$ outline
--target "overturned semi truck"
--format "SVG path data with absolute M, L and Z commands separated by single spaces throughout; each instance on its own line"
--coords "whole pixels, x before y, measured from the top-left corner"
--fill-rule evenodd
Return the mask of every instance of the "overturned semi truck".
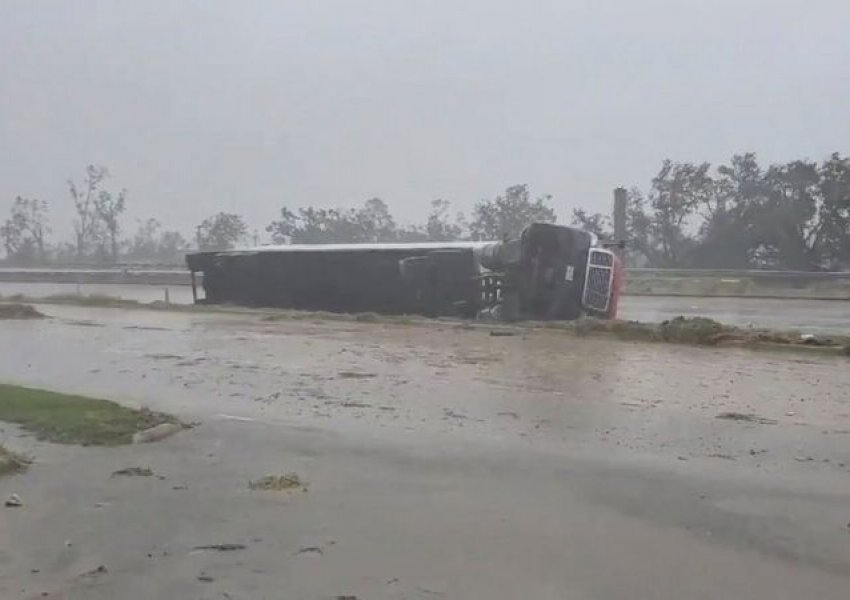
M 191 275 L 195 302 L 338 312 L 372 312 L 386 314 L 419 314 L 427 316 L 490 317 L 505 320 L 572 320 L 582 315 L 615 318 L 622 275 L 622 264 L 615 253 L 599 244 L 594 236 L 582 230 L 550 224 L 537 223 L 526 227 L 518 239 L 486 242 L 458 242 L 281 245 L 229 251 L 191 253 L 186 258 Z

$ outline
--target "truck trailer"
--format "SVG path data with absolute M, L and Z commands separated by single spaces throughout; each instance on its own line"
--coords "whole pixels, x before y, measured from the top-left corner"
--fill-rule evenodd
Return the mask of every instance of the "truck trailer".
M 419 314 L 427 316 L 488 317 L 504 320 L 572 320 L 584 315 L 606 318 L 615 318 L 623 268 L 618 256 L 588 232 L 565 226 L 537 223 L 527 226 L 518 238 L 497 241 L 353 244 L 292 244 L 187 254 L 186 261 L 192 276 L 193 295 L 197 303 L 270 307 L 352 313 Z

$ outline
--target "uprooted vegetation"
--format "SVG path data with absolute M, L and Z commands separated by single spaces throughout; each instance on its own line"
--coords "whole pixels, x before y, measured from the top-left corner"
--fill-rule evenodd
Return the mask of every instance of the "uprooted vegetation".
M 593 319 L 582 319 L 575 322 L 551 324 L 547 326 L 570 330 L 580 335 L 609 335 L 623 340 L 657 342 L 708 346 L 727 345 L 754 347 L 777 347 L 818 349 L 828 352 L 850 355 L 850 337 L 843 335 L 827 337 L 821 336 L 801 335 L 797 333 L 728 326 L 708 318 L 680 316 L 657 324 L 632 321 L 609 321 Z
M 725 336 L 732 332 L 734 328 L 724 326 L 718 322 L 711 319 L 698 317 L 690 318 L 680 316 L 673 319 L 654 324 L 631 321 L 606 321 L 594 319 L 582 319 L 571 325 L 577 334 L 605 333 L 621 339 L 665 342 L 702 345 L 714 345 L 723 340 Z
M 11 451 L 0 445 L 0 476 L 11 474 L 23 471 L 29 466 L 30 460 L 26 457 L 20 454 Z
M 307 487 L 306 482 L 305 483 L 297 473 L 289 473 L 285 475 L 269 475 L 249 482 L 249 489 L 257 491 L 286 491 L 301 490 L 306 491 Z
M 11 303 L 9 304 L 0 304 L 0 319 L 7 320 L 19 320 L 42 319 L 46 316 L 29 304 Z
M 0 384 L 0 420 L 18 425 L 25 431 L 34 434 L 37 439 L 56 443 L 105 446 L 112 446 L 132 443 L 135 434 L 163 424 L 180 424 L 171 416 L 144 409 L 136 410 L 125 407 L 110 401 L 17 386 Z

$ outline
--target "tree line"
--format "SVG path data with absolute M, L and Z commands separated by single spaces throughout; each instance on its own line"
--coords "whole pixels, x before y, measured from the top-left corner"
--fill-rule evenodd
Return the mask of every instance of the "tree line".
M 631 260 L 634 264 L 656 267 L 812 270 L 838 270 L 850 268 L 850 160 L 836 153 L 820 163 L 802 160 L 762 167 L 753 153 L 734 155 L 728 163 L 714 168 L 708 163 L 698 163 L 665 161 L 646 192 L 633 188 L 627 194 L 626 236 Z M 611 236 L 613 228 L 608 216 L 576 210 L 573 216 L 574 223 L 603 236 Z
M 628 262 L 640 266 L 692 268 L 763 268 L 813 270 L 850 268 L 850 159 L 834 154 L 820 163 L 802 160 L 762 167 L 753 153 L 732 156 L 730 163 L 713 167 L 708 163 L 665 161 L 645 191 L 635 187 L 628 191 L 625 229 Z M 177 264 L 188 249 L 223 250 L 260 241 L 239 214 L 219 212 L 201 221 L 190 240 L 152 218 L 137 223 L 133 235 L 125 235 L 123 219 L 128 199 L 127 190 L 109 191 L 109 170 L 98 166 L 88 166 L 81 181 L 68 181 L 69 198 L 74 208 L 73 240 L 51 244 L 48 202 L 18 196 L 0 230 L 8 264 L 155 262 Z M 557 222 L 550 195 L 532 196 L 527 185 L 513 185 L 494 198 L 478 201 L 469 214 L 453 213 L 450 201 L 435 199 L 424 224 L 399 225 L 386 202 L 375 197 L 354 208 L 281 207 L 277 218 L 265 227 L 266 238 L 277 244 L 400 242 L 497 239 L 516 236 L 531 222 Z M 570 223 L 613 241 L 613 224 L 609 215 L 575 209 Z

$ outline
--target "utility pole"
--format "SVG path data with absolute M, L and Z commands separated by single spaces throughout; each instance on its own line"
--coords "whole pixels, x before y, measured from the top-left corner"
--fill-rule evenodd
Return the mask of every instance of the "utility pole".
M 614 190 L 613 224 L 614 228 L 614 236 L 620 258 L 625 262 L 625 246 L 627 234 L 627 192 L 625 188 L 619 187 Z

